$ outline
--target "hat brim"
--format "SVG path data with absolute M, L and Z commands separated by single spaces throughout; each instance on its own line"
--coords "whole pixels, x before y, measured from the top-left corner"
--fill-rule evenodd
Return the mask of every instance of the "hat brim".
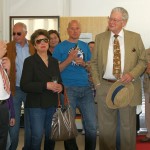
M 134 87 L 132 83 L 132 82 L 125 84 L 121 83 L 120 81 L 116 81 L 110 88 L 107 95 L 106 99 L 106 103 L 109 108 L 114 109 L 125 107 L 128 105 L 129 105 L 133 98 L 134 94 Z M 112 99 L 112 95 L 116 88 L 120 86 L 122 85 L 125 87 L 123 88 L 116 94 L 114 102 Z

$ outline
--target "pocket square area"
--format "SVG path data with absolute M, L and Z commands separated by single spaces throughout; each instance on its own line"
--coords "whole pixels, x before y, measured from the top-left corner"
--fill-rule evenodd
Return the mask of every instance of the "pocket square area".
M 132 52 L 135 52 L 136 50 L 137 49 L 132 49 Z

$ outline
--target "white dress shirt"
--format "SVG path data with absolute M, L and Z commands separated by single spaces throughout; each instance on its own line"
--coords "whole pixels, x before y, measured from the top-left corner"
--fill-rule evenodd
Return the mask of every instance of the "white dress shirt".
M 115 39 L 114 37 L 114 33 L 111 32 L 110 40 L 109 44 L 108 51 L 107 61 L 106 70 L 103 77 L 105 79 L 115 80 L 116 79 L 114 75 L 113 74 L 113 53 L 114 55 L 113 51 L 113 47 L 114 39 Z M 124 39 L 124 33 L 122 29 L 119 34 L 117 35 L 119 35 L 118 38 L 120 46 L 121 60 L 121 71 L 123 74 L 124 66 L 124 58 L 125 54 Z

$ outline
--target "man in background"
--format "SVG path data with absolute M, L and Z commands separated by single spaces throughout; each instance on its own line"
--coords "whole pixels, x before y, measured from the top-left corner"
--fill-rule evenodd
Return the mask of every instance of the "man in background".
M 150 49 L 148 49 L 147 48 L 146 53 L 147 67 L 144 74 L 144 80 L 143 85 L 144 89 L 145 101 L 145 121 L 147 129 L 147 133 L 143 139 L 141 139 L 141 142 L 150 142 Z
M 91 41 L 88 43 L 91 53 L 94 51 L 94 47 L 95 43 L 94 41 Z
M 94 101 L 92 92 L 88 78 L 88 76 L 87 72 L 85 68 L 86 66 L 86 62 L 90 61 L 91 55 L 89 47 L 86 43 L 79 40 L 79 37 L 81 32 L 81 28 L 80 24 L 77 20 L 73 20 L 69 22 L 67 30 L 69 37 L 69 39 L 62 42 L 56 46 L 53 53 L 53 57 L 55 57 L 60 62 L 59 66 L 61 73 L 62 80 L 67 92 L 71 107 L 72 107 L 74 116 L 75 118 L 76 112 L 76 108 L 78 107 L 81 113 L 83 121 L 83 125 L 85 130 L 85 149 L 88 150 L 95 150 L 96 148 L 96 119 Z M 72 139 L 64 142 L 65 146 L 65 150 L 77 150 L 79 149 L 76 143 L 76 139 Z
M 34 48 L 30 42 L 26 39 L 27 32 L 27 28 L 25 24 L 20 22 L 17 22 L 13 27 L 13 31 L 12 35 L 14 40 L 7 44 L 7 56 L 10 60 L 11 63 L 10 76 L 11 89 L 13 97 L 13 101 L 14 105 L 15 113 L 16 124 L 12 127 L 10 127 L 10 129 L 11 145 L 10 150 L 16 150 L 18 145 L 19 137 L 20 122 L 21 110 L 22 102 L 26 103 L 25 102 L 26 98 L 26 93 L 23 92 L 20 88 L 20 79 L 21 77 L 24 60 L 24 59 L 33 54 L 34 54 Z M 30 148 L 30 141 L 31 137 L 30 133 L 30 122 L 28 116 L 28 109 L 26 108 L 24 108 L 24 132 L 25 135 L 24 140 L 24 150 L 29 150 Z

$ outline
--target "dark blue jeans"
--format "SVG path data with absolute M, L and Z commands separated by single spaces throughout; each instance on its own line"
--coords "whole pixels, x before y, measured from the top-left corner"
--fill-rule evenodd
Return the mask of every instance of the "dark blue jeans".
M 96 119 L 95 107 L 93 95 L 92 91 L 90 87 L 66 87 L 67 94 L 70 102 L 71 108 L 72 106 L 74 117 L 76 114 L 76 108 L 78 107 L 81 113 L 83 121 L 83 125 L 85 130 L 85 150 L 95 150 L 96 146 L 96 130 L 97 132 L 96 125 L 97 122 Z M 77 144 L 75 139 L 73 139 L 64 142 L 65 148 L 67 150 L 77 150 L 78 148 Z
M 50 130 L 53 114 L 55 113 L 56 109 L 55 107 L 51 107 L 43 109 L 41 108 L 29 108 L 30 115 L 31 131 L 31 138 L 32 136 L 31 142 L 32 140 L 31 145 L 31 149 L 34 150 L 40 150 L 41 148 L 41 144 L 44 132 L 45 134 L 45 139 L 44 150 L 54 150 L 55 142 L 51 140 L 49 140 Z

